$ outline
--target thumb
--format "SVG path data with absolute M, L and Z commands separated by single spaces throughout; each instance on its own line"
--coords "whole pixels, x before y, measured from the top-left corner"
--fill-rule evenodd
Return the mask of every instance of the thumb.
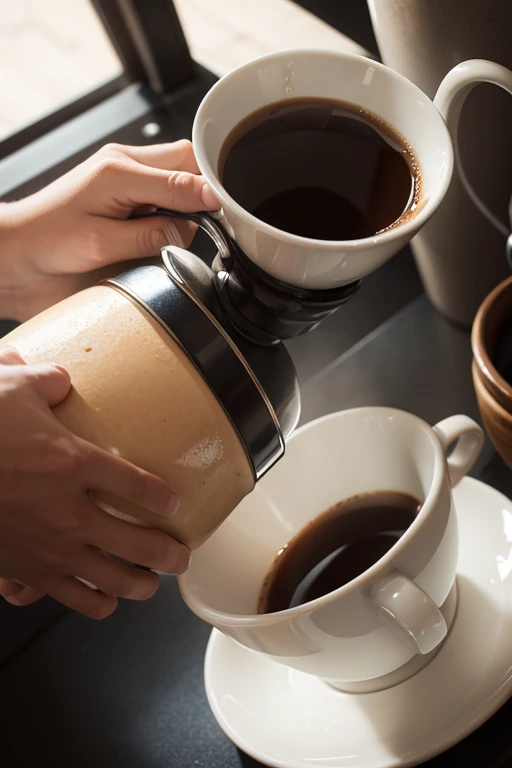
M 32 380 L 36 390 L 47 403 L 50 407 L 54 407 L 63 401 L 69 392 L 71 386 L 71 382 L 69 374 L 66 369 L 57 364 L 42 364 L 27 367 L 27 373 Z
M 159 255 L 161 248 L 167 245 L 172 245 L 187 249 L 193 239 L 197 227 L 191 221 L 166 218 L 151 217 L 138 219 L 118 220 L 109 219 L 103 222 L 102 241 L 102 258 L 104 265 L 126 260 L 145 258 Z

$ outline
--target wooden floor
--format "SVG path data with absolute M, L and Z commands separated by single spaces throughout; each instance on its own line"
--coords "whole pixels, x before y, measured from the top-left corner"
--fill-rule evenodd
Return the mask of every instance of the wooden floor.
M 110 79 L 120 72 L 120 63 L 89 0 L 0 0 L 0 139 Z M 289 0 L 174 0 L 193 55 L 200 62 L 219 75 L 256 56 L 279 49 L 297 47 L 317 47 L 366 53 L 359 45 L 330 27 Z

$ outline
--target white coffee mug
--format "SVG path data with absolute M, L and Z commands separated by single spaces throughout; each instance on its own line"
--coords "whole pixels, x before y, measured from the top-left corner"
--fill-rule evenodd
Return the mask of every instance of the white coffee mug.
M 199 107 L 193 127 L 193 142 L 200 169 L 222 203 L 222 216 L 240 246 L 253 261 L 270 275 L 288 284 L 309 289 L 329 289 L 353 282 L 374 271 L 403 247 L 429 219 L 441 202 L 449 186 L 453 165 L 452 141 L 442 116 L 447 117 L 452 137 L 456 137 L 460 107 L 470 85 L 483 81 L 493 82 L 512 92 L 512 73 L 500 65 L 478 60 L 463 63 L 450 72 L 441 85 L 434 103 L 414 84 L 388 67 L 362 56 L 325 50 L 292 50 L 274 53 L 255 59 L 224 76 L 208 93 Z M 225 190 L 219 176 L 219 159 L 223 143 L 232 129 L 249 114 L 270 104 L 287 98 L 322 97 L 348 101 L 374 113 L 400 132 L 413 148 L 420 166 L 422 191 L 420 201 L 413 215 L 395 227 L 376 235 L 358 240 L 336 241 L 315 240 L 287 233 L 261 221 L 242 208 Z M 333 156 L 333 179 L 344 169 L 337 167 L 337 158 Z
M 185 603 L 200 617 L 245 647 L 268 655 L 276 661 L 320 677 L 345 690 L 372 690 L 392 685 L 420 668 L 443 640 L 455 612 L 454 585 L 458 553 L 458 535 L 451 490 L 471 468 L 484 442 L 481 428 L 466 416 L 452 416 L 432 428 L 414 415 L 390 408 L 366 407 L 335 413 L 306 425 L 292 436 L 286 456 L 257 486 L 205 544 L 194 553 L 189 570 L 178 579 Z M 341 500 L 362 493 L 384 490 L 400 491 L 416 497 L 423 506 L 414 521 L 388 553 L 351 582 L 330 593 L 302 605 L 271 614 L 256 613 L 262 585 L 278 551 L 319 514 Z M 457 441 L 453 451 L 446 457 L 447 451 Z

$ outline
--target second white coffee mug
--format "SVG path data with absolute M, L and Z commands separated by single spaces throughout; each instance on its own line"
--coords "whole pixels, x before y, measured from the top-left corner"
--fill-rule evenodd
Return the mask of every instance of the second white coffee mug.
M 415 85 L 392 69 L 365 57 L 328 50 L 285 50 L 255 59 L 225 75 L 207 94 L 199 107 L 193 127 L 193 141 L 199 167 L 222 204 L 224 221 L 245 253 L 268 274 L 287 284 L 308 289 L 330 289 L 358 280 L 376 269 L 401 249 L 429 219 L 439 206 L 449 186 L 453 165 L 452 134 L 455 144 L 460 107 L 470 87 L 481 81 L 493 82 L 512 92 L 512 72 L 494 63 L 477 60 L 463 63 L 450 72 L 441 85 L 434 103 Z M 402 134 L 412 147 L 420 167 L 422 191 L 417 209 L 397 226 L 372 236 L 356 240 L 332 241 L 310 239 L 285 232 L 257 219 L 234 200 L 223 186 L 219 171 L 219 161 L 223 144 L 232 129 L 252 112 L 287 98 L 321 97 L 349 102 L 373 113 Z M 332 156 L 332 178 L 344 171 L 339 158 Z M 253 193 L 264 195 L 264 188 Z M 442 117 L 447 118 L 448 130 Z
M 277 661 L 325 679 L 349 691 L 354 683 L 387 679 L 418 656 L 426 659 L 444 639 L 454 612 L 454 600 L 447 614 L 439 610 L 453 593 L 458 553 L 458 534 L 451 490 L 470 469 L 484 444 L 481 427 L 466 416 L 452 416 L 432 428 L 416 416 L 393 408 L 367 407 L 333 414 L 304 426 L 291 437 L 287 454 L 201 548 L 194 553 L 189 570 L 178 579 L 183 599 L 197 615 L 249 649 L 264 653 Z M 296 607 L 270 614 L 256 613 L 261 587 L 278 551 L 313 519 L 338 501 L 358 494 L 383 490 L 401 491 L 416 497 L 422 505 L 418 516 L 389 552 L 354 580 L 332 592 Z M 454 450 L 446 457 L 448 450 L 456 442 Z

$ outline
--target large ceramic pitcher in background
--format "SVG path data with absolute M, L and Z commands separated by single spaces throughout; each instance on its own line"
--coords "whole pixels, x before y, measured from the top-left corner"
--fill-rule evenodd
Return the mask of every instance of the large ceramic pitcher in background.
M 505 258 L 505 243 L 507 235 L 507 206 L 512 190 L 512 102 L 501 89 L 484 85 L 475 90 L 465 104 L 459 133 L 460 161 L 456 166 L 450 188 L 437 214 L 413 241 L 412 245 L 425 288 L 434 305 L 445 315 L 456 322 L 469 325 L 486 294 L 509 274 Z M 484 58 L 512 68 L 512 3 L 507 0 L 367 0 L 383 62 L 411 80 L 432 99 L 446 73 L 457 64 L 471 58 Z M 468 195 L 465 177 L 471 188 Z

